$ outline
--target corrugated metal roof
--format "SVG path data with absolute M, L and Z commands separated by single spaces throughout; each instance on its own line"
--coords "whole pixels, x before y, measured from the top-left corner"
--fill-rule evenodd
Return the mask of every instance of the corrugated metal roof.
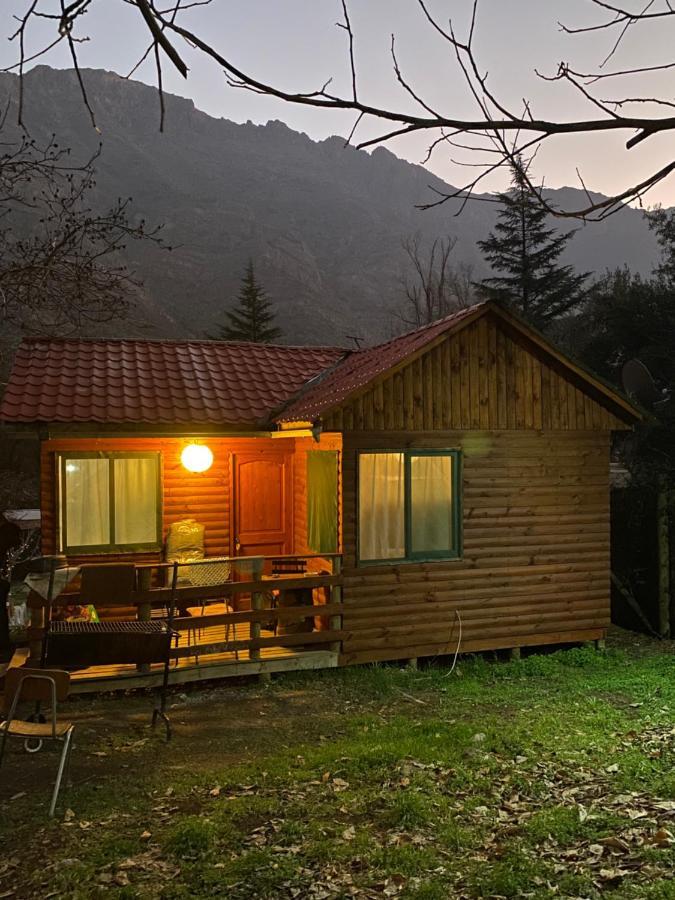
M 302 387 L 349 352 L 335 347 L 296 347 L 214 341 L 85 340 L 34 338 L 23 340 L 16 355 L 10 379 L 0 409 L 0 422 L 109 423 L 252 425 L 264 422 Z

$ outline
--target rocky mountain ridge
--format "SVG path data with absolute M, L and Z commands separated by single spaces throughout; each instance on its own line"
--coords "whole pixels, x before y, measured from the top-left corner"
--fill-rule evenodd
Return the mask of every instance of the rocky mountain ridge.
M 148 324 L 141 332 L 149 336 L 200 337 L 213 330 L 238 290 L 242 271 L 249 257 L 255 261 L 257 274 L 275 302 L 287 343 L 348 343 L 346 335 L 358 335 L 367 341 L 389 337 L 393 328 L 392 311 L 402 300 L 400 280 L 407 264 L 401 241 L 417 232 L 427 246 L 435 237 L 455 236 L 454 261 L 472 264 L 477 278 L 486 272 L 475 242 L 487 236 L 497 211 L 494 203 L 471 203 L 455 218 L 452 203 L 424 212 L 416 207 L 449 186 L 423 168 L 401 160 L 384 147 L 368 153 L 346 146 L 339 136 L 318 143 L 278 122 L 237 124 L 199 112 L 190 100 L 166 95 L 166 126 L 160 134 L 157 95 L 153 88 L 101 70 L 85 70 L 83 75 L 102 135 L 93 130 L 72 71 L 37 66 L 24 77 L 25 118 L 31 134 L 39 140 L 55 133 L 61 145 L 71 147 L 77 158 L 84 159 L 103 143 L 97 166 L 97 202 L 104 203 L 119 196 L 133 196 L 133 216 L 164 225 L 164 240 L 175 248 L 170 254 L 149 244 L 134 244 L 128 248 L 129 262 L 144 282 L 138 317 Z M 601 224 L 561 223 L 578 229 L 566 258 L 580 270 L 599 272 L 625 264 L 647 275 L 658 259 L 657 245 L 638 210 L 628 209 Z M 9 123 L 17 102 L 18 80 L 14 74 L 0 74 L 0 100 L 10 103 Z M 120 334 L 136 331 L 137 321 L 116 326 Z M 573 189 L 550 192 L 560 202 Z

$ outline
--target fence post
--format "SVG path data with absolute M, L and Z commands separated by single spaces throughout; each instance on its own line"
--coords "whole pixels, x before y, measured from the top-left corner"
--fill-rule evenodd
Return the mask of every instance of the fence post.
M 251 610 L 259 610 L 263 609 L 263 594 L 258 591 L 253 591 L 251 597 Z M 261 633 L 261 623 L 253 621 L 250 624 L 250 639 L 254 640 L 260 637 Z M 261 653 L 259 648 L 249 648 L 249 659 L 260 659 Z

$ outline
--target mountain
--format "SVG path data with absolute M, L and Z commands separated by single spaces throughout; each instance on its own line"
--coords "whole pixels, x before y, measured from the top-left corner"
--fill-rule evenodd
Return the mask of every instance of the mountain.
M 200 113 L 190 100 L 166 95 L 166 125 L 160 134 L 157 90 L 106 71 L 84 70 L 83 76 L 101 134 L 93 129 L 72 71 L 36 66 L 24 79 L 24 117 L 31 135 L 42 141 L 54 132 L 61 145 L 71 147 L 76 158 L 84 160 L 103 142 L 97 166 L 97 202 L 104 203 L 120 196 L 133 196 L 133 215 L 152 224 L 162 223 L 165 242 L 175 248 L 169 253 L 147 243 L 129 246 L 129 261 L 144 283 L 139 309 L 149 335 L 198 338 L 213 329 L 236 294 L 247 258 L 254 259 L 257 276 L 275 301 L 286 342 L 348 343 L 347 334 L 370 340 L 389 336 L 392 326 L 391 311 L 401 300 L 400 278 L 407 262 L 401 242 L 418 231 L 426 243 L 448 234 L 457 238 L 453 258 L 474 265 L 477 278 L 486 272 L 475 243 L 486 236 L 494 223 L 495 203 L 470 202 L 459 217 L 451 203 L 425 212 L 415 207 L 450 187 L 421 167 L 403 161 L 382 147 L 369 154 L 346 146 L 339 136 L 318 143 L 278 122 L 237 124 Z M 657 245 L 640 212 L 628 208 L 605 222 L 586 225 L 564 222 L 561 227 L 579 227 L 565 259 L 579 269 L 600 272 L 623 264 L 648 275 L 658 258 Z M 0 74 L 0 102 L 10 104 L 8 122 L 16 121 L 18 76 Z M 575 202 L 573 188 L 550 192 L 554 202 Z M 130 327 L 118 325 L 120 334 Z

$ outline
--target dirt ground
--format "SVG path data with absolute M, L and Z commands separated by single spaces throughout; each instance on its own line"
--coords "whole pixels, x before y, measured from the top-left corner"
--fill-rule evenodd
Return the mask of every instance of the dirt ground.
M 316 697 L 309 688 L 295 686 L 293 676 L 275 676 L 273 690 L 252 678 L 170 688 L 167 710 L 172 723 L 173 738 L 166 748 L 177 772 L 187 765 L 192 770 L 238 763 L 251 750 L 257 755 L 288 746 L 299 738 L 319 737 L 335 726 L 335 708 L 317 708 Z M 119 693 L 74 697 L 60 708 L 60 715 L 76 725 L 70 776 L 72 786 L 125 775 L 129 769 L 151 765 L 156 754 L 165 755 L 164 727 L 160 721 L 154 731 L 150 727 L 155 698 L 152 692 Z M 13 757 L 7 764 L 12 773 L 0 771 L 0 811 L 5 803 L 21 801 L 21 795 L 38 790 L 49 790 L 56 761 L 52 753 L 40 753 L 30 757 Z M 608 635 L 607 646 L 638 656 L 675 655 L 675 640 L 660 641 L 648 636 L 613 627 Z M 364 701 L 363 711 L 378 707 L 378 701 Z M 483 654 L 487 659 L 498 658 L 498 654 Z

